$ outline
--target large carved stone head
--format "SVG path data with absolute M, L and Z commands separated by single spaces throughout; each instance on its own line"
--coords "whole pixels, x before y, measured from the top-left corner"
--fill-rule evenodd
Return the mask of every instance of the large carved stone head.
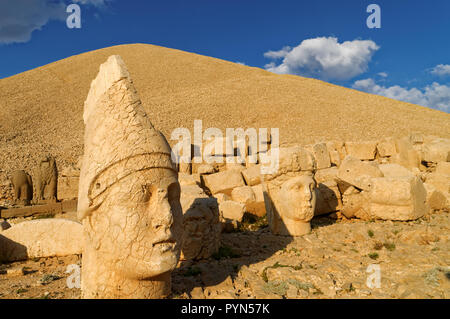
M 314 159 L 310 153 L 303 148 L 293 147 L 292 148 L 280 149 L 280 167 L 277 173 L 270 175 L 261 175 L 264 180 L 266 209 L 270 228 L 272 233 L 281 235 L 294 236 L 300 236 L 309 233 L 311 229 L 310 225 L 310 221 L 313 217 L 316 203 L 316 183 L 311 172 L 314 168 Z
M 85 104 L 84 119 L 85 123 L 85 147 L 80 176 L 78 211 L 85 230 L 85 248 L 83 254 L 82 288 L 84 297 L 115 298 L 157 298 L 167 295 L 170 291 L 170 273 L 176 266 L 179 259 L 182 217 L 180 201 L 180 189 L 177 172 L 171 160 L 171 149 L 163 135 L 154 129 L 144 110 L 122 59 L 118 56 L 111 56 L 101 67 L 97 78 L 92 82 L 90 91 Z

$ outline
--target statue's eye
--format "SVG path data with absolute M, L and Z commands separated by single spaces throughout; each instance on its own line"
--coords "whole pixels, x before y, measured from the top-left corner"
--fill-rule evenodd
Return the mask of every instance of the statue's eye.
M 142 190 L 141 188 L 142 193 L 141 196 L 141 200 L 142 202 L 146 202 L 150 200 L 152 192 L 151 194 L 151 192 L 150 185 L 142 185 Z

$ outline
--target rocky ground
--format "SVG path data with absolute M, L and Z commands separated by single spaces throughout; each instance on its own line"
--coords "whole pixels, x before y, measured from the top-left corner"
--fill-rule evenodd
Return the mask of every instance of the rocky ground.
M 376 298 L 450 298 L 450 284 L 449 213 L 440 212 L 412 222 L 372 221 L 336 219 L 325 217 L 313 219 L 313 233 L 299 238 L 272 236 L 264 224 L 248 225 L 239 231 L 223 234 L 221 250 L 211 259 L 199 261 L 182 262 L 173 274 L 173 293 L 171 298 Z M 81 264 L 79 255 L 66 257 L 44 258 L 0 265 L 0 298 L 80 298 L 80 289 L 67 287 L 67 265 Z M 380 288 L 369 288 L 365 281 L 375 273 L 367 267 L 373 264 L 380 266 Z

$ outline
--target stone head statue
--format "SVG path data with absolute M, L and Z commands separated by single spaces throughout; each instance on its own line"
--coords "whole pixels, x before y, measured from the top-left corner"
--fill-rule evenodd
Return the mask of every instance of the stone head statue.
M 180 240 L 182 233 L 182 212 L 180 202 L 180 189 L 177 172 L 171 160 L 171 149 L 163 135 L 155 129 L 146 114 L 123 61 L 119 56 L 112 56 L 100 67 L 100 71 L 92 85 L 84 107 L 85 137 L 84 153 L 80 175 L 78 213 L 84 227 L 84 246 L 82 260 L 82 297 L 87 298 L 160 298 L 170 294 L 170 273 L 177 265 L 180 253 Z
M 316 203 L 316 183 L 313 177 L 312 171 L 314 167 L 314 159 L 310 153 L 302 148 L 295 147 L 280 151 L 280 166 L 278 174 L 262 176 L 264 180 L 264 194 L 269 225 L 271 232 L 278 235 L 295 236 L 300 236 L 309 233 L 311 229 L 310 221 L 313 217 Z

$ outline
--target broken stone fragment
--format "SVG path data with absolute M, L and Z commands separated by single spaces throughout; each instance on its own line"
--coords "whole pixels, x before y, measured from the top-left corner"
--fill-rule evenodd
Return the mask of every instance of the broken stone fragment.
M 423 216 L 429 211 L 429 207 L 426 203 L 427 192 L 420 178 L 416 177 L 383 177 L 379 178 L 372 178 L 370 190 L 366 193 L 370 202 L 370 206 L 369 211 L 371 218 L 389 220 L 414 220 Z
M 339 168 L 338 172 L 337 177 L 340 180 L 356 187 L 363 190 L 368 190 L 370 187 L 370 179 L 373 177 L 382 177 L 383 174 L 379 168 L 371 164 L 365 163 L 358 159 L 354 157 L 348 155 L 344 160 Z
M 235 187 L 244 186 L 244 181 L 240 172 L 235 170 L 228 170 L 230 171 L 225 171 L 208 175 L 204 175 L 202 176 L 205 186 L 210 190 L 212 194 L 223 193 L 230 195 L 232 191 Z
M 377 150 L 380 157 L 388 157 L 392 156 L 396 153 L 396 149 L 395 142 L 392 138 L 388 139 L 385 139 L 378 143 L 377 146 Z
M 80 223 L 64 219 L 53 218 L 55 219 L 41 219 L 21 222 L 5 230 L 0 233 L 0 260 L 4 262 L 8 262 L 33 258 L 42 257 L 64 256 L 68 255 L 81 254 L 82 250 L 82 239 L 83 229 Z
M 426 162 L 431 162 L 435 163 L 442 162 L 450 162 L 450 139 L 436 138 L 426 143 L 425 143 L 422 149 L 422 160 Z

